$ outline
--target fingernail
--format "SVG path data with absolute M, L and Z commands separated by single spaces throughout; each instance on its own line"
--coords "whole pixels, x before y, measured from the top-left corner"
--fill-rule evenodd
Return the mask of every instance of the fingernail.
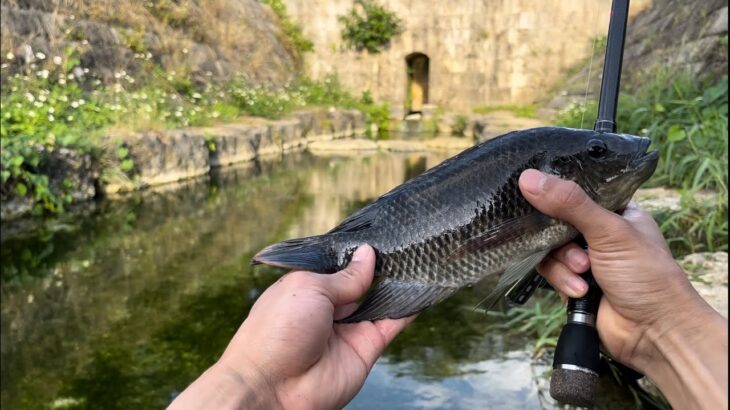
M 572 276 L 567 279 L 567 285 L 569 289 L 573 292 L 573 297 L 578 297 L 582 295 L 587 291 L 588 285 L 584 280 L 576 276 Z
M 545 182 L 547 178 L 544 174 L 536 170 L 526 170 L 522 175 L 522 185 L 525 190 L 530 193 L 534 195 L 539 195 L 543 191 Z
M 582 268 L 587 266 L 589 262 L 587 254 L 581 249 L 570 248 L 567 253 L 566 256 L 571 263 L 572 264 L 577 264 Z
M 365 258 L 365 254 L 367 251 L 367 247 L 363 245 L 360 245 L 353 254 L 351 261 L 357 263 L 363 261 Z

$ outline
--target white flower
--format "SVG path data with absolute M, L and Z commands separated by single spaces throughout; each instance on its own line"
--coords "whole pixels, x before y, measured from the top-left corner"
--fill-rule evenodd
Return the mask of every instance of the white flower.
M 49 113 L 55 113 L 55 109 L 53 107 L 49 107 L 48 110 Z
M 28 111 L 28 116 L 32 118 L 34 118 L 36 116 L 36 112 L 32 110 L 30 111 Z
M 35 98 L 33 94 L 26 92 L 24 95 L 29 102 L 34 102 L 35 100 Z
M 36 58 L 40 60 L 44 60 L 46 57 L 46 55 L 44 53 L 40 52 L 36 52 L 35 55 Z
M 70 116 L 67 116 L 66 120 L 70 122 L 71 120 L 72 122 L 74 118 L 73 115 L 68 115 Z
M 59 56 L 54 56 L 52 62 L 56 65 L 61 65 L 63 61 L 61 57 Z
M 48 115 L 48 119 L 51 123 L 52 122 L 55 120 L 55 117 L 51 114 Z
M 36 72 L 36 75 L 44 79 L 47 79 L 49 74 L 49 71 L 44 69 L 45 70 L 43 70 Z
M 60 78 L 58 81 L 58 82 L 60 85 L 64 85 L 66 84 L 66 80 L 64 78 Z
M 9 60 L 14 60 L 15 57 L 13 53 L 12 52 L 8 52 L 6 55 L 6 59 Z
M 71 105 L 73 108 L 77 108 L 79 107 L 79 103 L 77 101 L 73 101 L 72 100 Z
M 183 54 L 187 54 L 188 53 L 188 49 L 187 48 L 183 48 L 182 50 Z
M 70 80 L 74 79 L 74 74 L 69 74 L 65 77 Z
M 202 95 L 196 92 L 192 94 L 192 98 L 197 99 L 203 98 L 202 97 Z

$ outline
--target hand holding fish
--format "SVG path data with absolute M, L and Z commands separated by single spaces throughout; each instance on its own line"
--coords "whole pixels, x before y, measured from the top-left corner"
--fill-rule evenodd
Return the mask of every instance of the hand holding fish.
M 356 301 L 366 292 L 372 281 L 375 264 L 375 254 L 370 246 L 362 246 L 354 253 L 351 263 L 342 271 L 329 275 L 320 275 L 299 270 L 285 275 L 261 295 L 218 362 L 183 392 L 169 407 L 174 409 L 231 408 L 311 408 L 316 409 L 341 408 L 354 397 L 363 384 L 370 370 L 385 348 L 415 317 L 348 324 L 333 324 L 333 320 L 350 315 L 357 307 Z
M 570 224 L 582 233 L 588 244 L 587 254 L 575 244 L 566 245 L 555 251 L 539 265 L 538 271 L 559 291 L 573 297 L 583 296 L 588 286 L 577 276 L 591 267 L 595 278 L 604 293 L 597 319 L 597 329 L 603 345 L 608 352 L 619 361 L 641 371 L 652 379 L 675 408 L 727 408 L 728 356 L 728 334 L 727 321 L 707 304 L 692 287 L 682 269 L 675 261 L 657 225 L 650 215 L 631 202 L 621 215 L 608 211 L 593 202 L 575 183 L 528 169 L 521 176 L 519 184 L 525 198 L 541 212 Z

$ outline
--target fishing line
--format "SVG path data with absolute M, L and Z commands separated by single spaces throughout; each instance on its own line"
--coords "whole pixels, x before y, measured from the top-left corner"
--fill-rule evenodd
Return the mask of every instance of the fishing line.
M 587 95 L 588 95 L 591 76 L 593 59 L 595 52 L 595 46 L 597 41 L 597 37 L 594 37 L 592 43 L 592 48 L 589 66 L 589 71 L 587 77 L 587 82 L 585 91 L 584 95 L 584 99 L 583 103 L 581 107 L 582 114 L 581 119 L 581 123 L 580 127 L 582 130 L 584 121 L 585 114 L 587 110 Z

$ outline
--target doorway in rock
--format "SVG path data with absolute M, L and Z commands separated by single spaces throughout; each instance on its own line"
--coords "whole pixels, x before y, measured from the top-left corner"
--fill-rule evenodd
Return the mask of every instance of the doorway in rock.
M 407 80 L 406 101 L 405 108 L 406 114 L 421 113 L 424 105 L 428 103 L 429 73 L 429 57 L 423 53 L 415 52 L 406 56 L 406 66 Z

